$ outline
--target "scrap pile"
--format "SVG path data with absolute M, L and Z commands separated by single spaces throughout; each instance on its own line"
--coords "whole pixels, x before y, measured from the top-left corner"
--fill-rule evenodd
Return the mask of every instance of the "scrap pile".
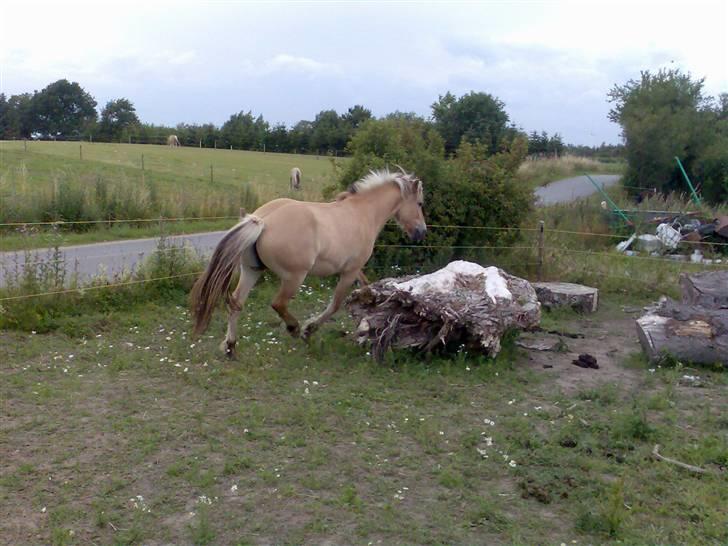
M 724 254 L 728 244 L 728 216 L 720 216 L 711 220 L 701 220 L 691 213 L 685 215 L 656 217 L 651 222 L 657 224 L 654 234 L 633 235 L 616 246 L 617 250 L 628 255 L 634 255 L 640 252 L 644 252 L 653 255 L 664 255 L 669 258 L 682 261 L 691 261 L 695 263 L 721 263 L 728 260 L 719 256 Z M 718 256 L 714 258 L 704 258 L 706 252 L 712 252 Z
M 537 327 L 540 321 L 540 306 L 535 290 L 526 280 L 510 275 L 496 267 L 485 267 L 466 261 L 456 261 L 429 275 L 399 278 L 387 278 L 354 291 L 346 302 L 346 306 L 358 325 L 356 335 L 359 342 L 371 346 L 373 356 L 380 361 L 388 348 L 417 348 L 428 352 L 437 348 L 456 349 L 463 347 L 493 356 L 500 352 L 502 336 L 511 328 L 530 329 Z

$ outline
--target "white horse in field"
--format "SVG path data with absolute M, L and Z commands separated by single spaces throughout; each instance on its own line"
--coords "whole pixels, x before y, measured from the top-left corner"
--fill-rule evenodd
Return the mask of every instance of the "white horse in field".
M 175 135 L 169 135 L 167 139 L 167 145 L 170 146 L 175 147 L 179 147 L 180 143 L 178 137 Z
M 297 167 L 291 168 L 290 177 L 290 190 L 300 190 L 301 178 L 301 170 Z

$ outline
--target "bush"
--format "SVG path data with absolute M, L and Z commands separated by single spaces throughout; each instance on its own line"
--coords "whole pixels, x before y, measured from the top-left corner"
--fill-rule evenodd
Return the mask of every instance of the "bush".
M 464 258 L 482 260 L 491 252 L 486 249 L 457 248 L 475 246 L 501 246 L 512 243 L 517 237 L 518 231 L 446 228 L 441 226 L 497 227 L 517 227 L 529 212 L 531 205 L 531 193 L 516 180 L 516 171 L 527 154 L 527 141 L 520 136 L 507 143 L 502 152 L 491 156 L 486 144 L 462 142 L 454 159 L 446 160 L 443 140 L 430 124 L 413 116 L 397 116 L 382 120 L 369 120 L 350 141 L 348 149 L 353 158 L 340 174 L 337 189 L 343 189 L 366 174 L 371 169 L 401 165 L 405 170 L 413 172 L 424 181 L 425 193 L 425 216 L 430 228 L 424 245 L 413 245 L 396 226 L 386 226 L 379 238 L 379 245 L 406 245 L 408 248 L 377 247 L 370 263 L 375 268 L 398 266 L 439 266 L 453 259 Z

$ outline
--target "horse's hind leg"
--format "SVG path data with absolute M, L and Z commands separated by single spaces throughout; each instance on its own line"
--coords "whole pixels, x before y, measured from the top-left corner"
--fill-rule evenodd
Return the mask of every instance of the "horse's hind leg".
M 228 306 L 229 311 L 227 332 L 224 340 L 221 345 L 221 350 L 230 358 L 234 358 L 237 336 L 236 332 L 237 326 L 237 321 L 244 304 L 251 290 L 260 276 L 262 272 L 243 266 L 241 268 L 240 279 L 236 288 L 231 295 Z
M 362 274 L 360 270 L 356 270 L 342 273 L 336 287 L 331 301 L 327 307 L 322 313 L 306 322 L 303 328 L 302 336 L 305 340 L 318 329 L 320 325 L 330 318 L 339 309 L 345 298 L 349 289 L 355 280 Z
M 298 320 L 288 311 L 288 305 L 290 301 L 296 293 L 305 279 L 307 272 L 289 274 L 286 278 L 281 278 L 281 284 L 278 292 L 272 303 L 272 307 L 285 323 L 288 331 L 294 337 L 298 337 L 300 333 L 300 328 Z

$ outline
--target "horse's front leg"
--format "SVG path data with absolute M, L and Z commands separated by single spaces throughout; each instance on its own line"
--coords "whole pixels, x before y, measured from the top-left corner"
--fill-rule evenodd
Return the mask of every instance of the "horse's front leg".
M 312 318 L 304 324 L 301 335 L 303 339 L 308 339 L 319 327 L 323 323 L 335 313 L 339 309 L 345 298 L 351 286 L 360 274 L 360 269 L 342 273 L 336 287 L 331 301 L 325 310 L 320 314 Z

